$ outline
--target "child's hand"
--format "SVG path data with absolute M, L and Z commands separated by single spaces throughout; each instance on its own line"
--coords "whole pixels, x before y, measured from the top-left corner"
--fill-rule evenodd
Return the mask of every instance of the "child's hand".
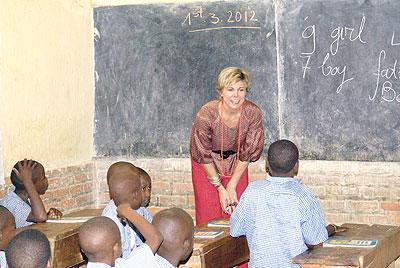
M 128 213 L 133 210 L 132 209 L 131 206 L 127 203 L 122 203 L 124 204 L 120 204 L 117 208 L 117 210 L 118 216 L 124 219 L 126 218 L 127 213 Z
M 36 166 L 37 163 L 31 160 L 24 159 L 23 161 L 19 161 L 18 164 L 18 169 L 14 168 L 13 169 L 13 170 L 16 175 L 23 183 L 24 184 L 32 182 L 32 177 L 33 171 Z
M 341 233 L 342 233 L 348 230 L 348 227 L 346 227 L 338 226 L 335 232 L 336 234 Z
M 50 208 L 48 212 L 47 213 L 48 218 L 51 219 L 59 219 L 63 216 L 62 212 L 55 208 Z

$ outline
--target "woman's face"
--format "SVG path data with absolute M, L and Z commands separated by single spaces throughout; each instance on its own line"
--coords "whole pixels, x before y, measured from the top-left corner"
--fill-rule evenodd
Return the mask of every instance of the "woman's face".
M 225 87 L 224 88 L 220 94 L 220 95 L 224 102 L 224 105 L 228 108 L 232 110 L 238 110 L 243 104 L 244 103 L 247 91 L 246 92 L 247 84 L 243 81 L 239 81 L 237 82 Z

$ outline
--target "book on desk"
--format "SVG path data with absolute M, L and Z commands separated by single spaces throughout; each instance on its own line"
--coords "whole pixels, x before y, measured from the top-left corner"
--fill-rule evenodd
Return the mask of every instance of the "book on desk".
M 210 227 L 224 227 L 228 228 L 230 227 L 230 223 L 229 219 L 214 219 L 216 220 L 212 220 L 208 222 L 207 226 Z
M 376 246 L 377 244 L 377 240 L 366 240 L 346 239 L 342 239 L 332 238 L 330 239 L 329 239 L 323 243 L 323 247 L 350 247 L 367 248 L 371 248 Z
M 206 239 L 210 238 L 214 238 L 218 236 L 223 234 L 223 231 L 219 230 L 211 230 L 206 229 L 202 230 L 195 230 L 194 235 L 195 238 Z
M 83 223 L 87 221 L 92 218 L 94 217 L 92 216 L 77 216 L 75 217 L 64 217 L 57 219 L 49 219 L 45 222 L 52 223 Z

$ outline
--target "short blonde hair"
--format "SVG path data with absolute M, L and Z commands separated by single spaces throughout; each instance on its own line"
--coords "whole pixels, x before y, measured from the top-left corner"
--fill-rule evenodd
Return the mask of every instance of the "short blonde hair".
M 246 92 L 249 92 L 250 86 L 249 74 L 248 73 L 245 69 L 237 67 L 227 67 L 220 72 L 217 79 L 216 88 L 218 94 L 221 94 L 223 90 L 225 87 L 230 85 L 239 81 L 241 81 L 245 82 L 247 86 L 246 88 Z

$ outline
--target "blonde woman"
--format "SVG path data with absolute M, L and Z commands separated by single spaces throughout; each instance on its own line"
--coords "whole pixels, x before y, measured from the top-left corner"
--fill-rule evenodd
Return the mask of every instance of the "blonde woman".
M 219 99 L 208 102 L 200 109 L 196 116 L 192 130 L 190 145 L 190 150 L 192 166 L 192 178 L 195 196 L 196 224 L 204 223 L 214 218 L 228 218 L 248 184 L 248 173 L 247 169 L 249 162 L 257 161 L 260 157 L 264 144 L 264 135 L 262 123 L 262 112 L 258 106 L 246 98 L 250 85 L 248 72 L 242 68 L 234 67 L 229 67 L 222 70 L 218 77 L 216 87 Z

